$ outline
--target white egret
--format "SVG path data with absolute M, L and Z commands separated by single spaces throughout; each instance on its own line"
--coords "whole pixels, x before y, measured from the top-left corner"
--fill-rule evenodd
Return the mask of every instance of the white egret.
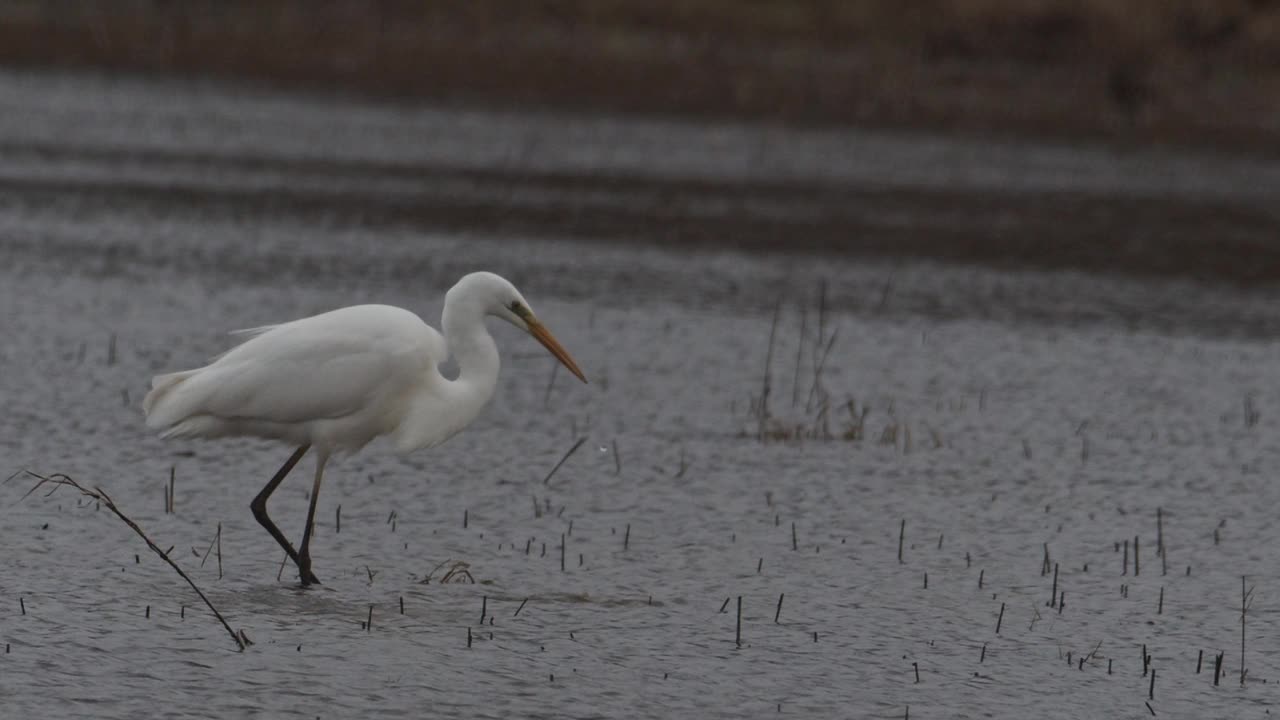
M 409 310 L 383 305 L 352 306 L 282 324 L 239 331 L 252 337 L 200 368 L 156 376 L 143 404 L 147 426 L 160 431 L 163 438 L 206 438 L 250 436 L 284 441 L 298 448 L 250 504 L 255 517 L 296 563 L 303 586 L 319 582 L 312 572 L 309 546 L 324 467 L 332 452 L 355 452 L 377 436 L 389 436 L 399 454 L 443 443 L 474 420 L 495 391 L 500 365 L 498 349 L 483 320 L 494 315 L 530 333 L 579 379 L 587 380 L 575 362 L 536 317 L 514 285 L 494 273 L 476 272 L 465 276 L 447 292 L 442 317 L 443 336 Z M 301 544 L 296 551 L 266 513 L 267 499 L 310 448 L 316 448 L 314 484 Z M 451 355 L 459 367 L 457 380 L 446 379 L 437 367 Z

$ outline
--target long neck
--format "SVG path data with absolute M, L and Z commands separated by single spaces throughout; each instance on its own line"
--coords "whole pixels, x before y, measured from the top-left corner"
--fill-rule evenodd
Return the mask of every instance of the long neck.
M 451 383 L 450 392 L 456 402 L 468 408 L 474 407 L 474 413 L 478 413 L 495 391 L 500 368 L 500 360 L 496 344 L 485 325 L 483 312 L 471 303 L 446 303 L 442 317 L 442 327 L 449 350 L 460 370 L 458 378 Z M 475 418 L 473 413 L 467 419 Z
M 483 309 L 470 302 L 451 302 L 447 299 L 442 318 L 442 327 L 450 353 L 460 369 L 459 378 L 451 381 L 444 379 L 433 367 L 430 372 L 437 373 L 431 391 L 417 394 L 410 398 L 406 416 L 394 433 L 394 441 L 398 452 L 405 453 L 442 443 L 464 428 L 477 417 L 496 389 L 500 365 L 496 344 L 485 326 Z

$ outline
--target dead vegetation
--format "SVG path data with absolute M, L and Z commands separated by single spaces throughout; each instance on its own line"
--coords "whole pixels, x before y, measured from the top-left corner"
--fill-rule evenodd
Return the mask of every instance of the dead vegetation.
M 134 521 L 124 514 L 107 492 L 100 487 L 88 489 L 66 474 L 58 473 L 46 476 L 29 471 L 23 471 L 27 475 L 37 480 L 36 484 L 24 494 L 23 499 L 47 485 L 51 486 L 47 495 L 51 495 L 61 487 L 68 486 L 74 489 L 100 506 L 105 507 L 145 541 L 146 545 L 186 581 L 231 636 L 240 651 L 252 643 L 243 629 L 234 631 L 223 616 L 191 578 L 174 562 L 169 553 L 173 548 L 162 550 Z
M 434 575 L 443 568 L 448 567 L 437 581 L 439 584 L 461 583 L 475 584 L 476 580 L 469 571 L 470 565 L 464 561 L 455 561 L 451 558 L 437 564 L 418 584 L 430 584 Z
M 822 123 L 914 124 L 938 127 L 1130 135 L 1241 142 L 1274 137 L 1280 100 L 1280 3 L 1264 0 L 938 0 L 919 6 L 886 0 L 650 0 L 552 0 L 536 3 L 478 0 L 469 3 L 333 0 L 231 0 L 157 4 L 148 0 L 41 2 L 29 0 L 0 8 L 0 62 L 69 65 L 218 75 L 368 93 L 656 112 L 707 113 Z
M 830 424 L 831 395 L 823 381 L 823 375 L 838 335 L 837 329 L 828 327 L 826 286 L 824 281 L 818 288 L 815 321 L 810 331 L 805 304 L 800 306 L 800 326 L 791 378 L 790 404 L 781 416 L 776 409 L 781 403 L 774 396 L 774 366 L 777 353 L 778 331 L 784 305 L 780 299 L 775 306 L 759 393 L 749 399 L 749 414 L 755 424 L 755 436 L 760 442 L 808 439 L 819 440 L 833 440 Z
M 911 424 L 898 417 L 894 401 L 890 399 L 885 409 L 876 414 L 874 426 L 868 424 L 873 412 L 870 403 L 849 396 L 842 401 L 833 396 L 823 377 L 830 367 L 839 333 L 829 316 L 825 283 L 820 283 L 817 290 L 813 322 L 804 302 L 797 307 L 799 328 L 793 357 L 780 344 L 780 324 L 784 317 L 784 304 L 781 300 L 775 305 L 759 390 L 748 397 L 749 430 L 744 428 L 742 435 L 752 435 L 760 442 L 842 441 L 857 443 L 869 441 L 881 446 L 891 446 L 904 454 L 910 453 L 914 448 Z M 938 430 L 924 424 L 934 448 L 941 448 L 944 443 Z M 780 393 L 776 383 L 778 375 L 789 380 L 789 393 Z M 795 359 L 790 369 L 776 367 L 783 357 Z

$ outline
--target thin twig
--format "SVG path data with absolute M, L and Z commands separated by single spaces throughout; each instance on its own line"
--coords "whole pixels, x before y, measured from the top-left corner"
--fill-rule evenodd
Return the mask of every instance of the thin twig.
M 214 548 L 220 534 L 220 523 L 219 523 L 217 532 L 210 542 L 201 560 L 200 567 L 203 568 L 207 560 Z
M 1081 660 L 1082 663 L 1087 662 L 1092 658 L 1095 657 L 1102 643 L 1100 639 L 1093 649 L 1085 656 Z
M 553 363 L 550 376 L 544 392 L 543 404 L 544 408 L 548 406 L 550 397 L 556 378 L 559 366 L 559 363 Z
M 449 558 L 441 562 L 428 573 L 420 583 L 421 584 L 428 584 L 435 572 L 449 563 L 452 562 L 452 558 Z
M 573 445 L 556 464 L 544 479 L 544 485 L 547 485 L 554 475 L 560 468 L 585 442 L 587 438 L 585 436 L 578 439 Z
M 771 377 L 776 331 L 781 309 L 781 298 L 779 298 L 775 305 L 771 326 L 765 366 L 762 381 L 759 411 L 758 441 L 764 441 L 770 416 L 769 409 L 769 397 L 771 389 Z
M 821 384 L 821 378 L 825 364 L 826 353 L 822 352 L 823 346 L 826 341 L 826 282 L 825 278 L 820 281 L 819 288 L 818 311 L 818 326 L 813 348 L 811 352 L 812 370 L 812 381 L 806 401 L 805 412 L 810 412 Z M 830 343 L 827 343 L 827 353 L 830 349 Z M 834 331 L 830 342 L 834 342 Z
M 811 396 L 817 395 L 820 390 L 822 390 L 821 379 L 826 367 L 828 358 L 838 337 L 838 328 L 832 332 L 832 333 L 821 353 L 820 359 L 814 374 L 813 383 L 811 387 Z
M 805 343 L 807 319 L 807 310 L 802 304 L 800 308 L 801 316 L 800 333 L 797 348 L 792 390 L 791 408 L 795 409 L 798 403 L 804 345 Z
M 27 474 L 40 480 L 27 494 L 47 483 L 54 485 L 53 491 L 63 485 L 70 485 L 82 494 L 99 502 L 119 518 L 144 540 L 150 549 L 158 555 L 169 565 L 189 584 L 228 632 L 241 650 L 245 650 L 245 641 L 229 625 L 225 619 L 199 587 L 194 582 L 163 550 L 152 541 L 138 525 L 121 511 L 110 496 L 99 485 L 92 490 L 86 489 L 68 475 L 58 473 L 48 476 L 43 476 L 28 470 Z
M 1246 680 L 1247 670 L 1245 666 L 1245 643 L 1246 615 L 1252 603 L 1253 590 L 1252 586 L 1246 590 L 1247 576 L 1242 575 L 1241 582 L 1241 611 L 1240 616 L 1241 636 L 1240 685 L 1244 686 Z
M 818 304 L 817 317 L 817 334 L 815 338 L 815 347 L 820 346 L 825 336 L 826 322 L 826 279 L 822 278 L 819 282 Z M 811 360 L 814 365 L 813 372 L 817 374 L 817 364 L 819 359 L 814 352 Z

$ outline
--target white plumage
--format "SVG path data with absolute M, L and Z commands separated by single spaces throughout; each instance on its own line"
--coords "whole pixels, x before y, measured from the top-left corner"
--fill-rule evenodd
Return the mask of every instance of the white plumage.
M 442 394 L 446 380 L 434 369 L 449 357 L 445 338 L 409 310 L 383 305 L 363 305 L 344 308 L 267 328 L 202 368 L 157 376 L 144 402 L 148 427 L 160 430 L 163 438 L 248 435 L 282 440 L 297 445 L 308 444 L 331 451 L 356 451 L 379 435 L 390 433 L 402 424 L 411 397 L 420 394 Z
M 308 540 L 324 465 L 331 453 L 356 451 L 378 436 L 389 435 L 399 453 L 442 443 L 474 420 L 495 391 L 500 364 L 497 348 L 484 323 L 484 316 L 495 315 L 529 332 L 585 383 L 582 372 L 534 315 L 518 291 L 504 278 L 484 272 L 466 275 L 447 293 L 442 319 L 443 336 L 410 311 L 386 305 L 357 305 L 286 323 L 238 332 L 250 338 L 200 368 L 156 376 L 143 403 L 147 426 L 167 438 L 213 438 L 229 436 L 252 436 L 285 441 L 299 448 L 253 503 L 254 514 L 298 564 L 304 585 L 316 581 L 309 568 Z M 310 446 L 318 450 L 315 489 L 300 551 L 296 553 L 266 516 L 265 500 Z M 459 367 L 459 378 L 449 381 L 438 369 L 452 355 Z

